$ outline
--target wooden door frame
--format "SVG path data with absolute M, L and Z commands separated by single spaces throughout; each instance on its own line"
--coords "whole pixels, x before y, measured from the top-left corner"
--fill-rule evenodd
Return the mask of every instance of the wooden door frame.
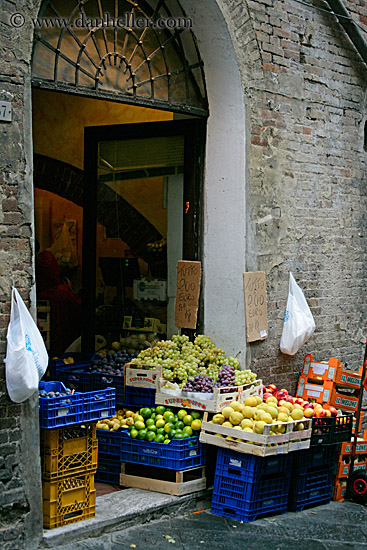
M 206 125 L 206 119 L 202 118 L 184 120 L 127 124 L 90 127 L 85 127 L 84 134 L 84 167 L 83 218 L 82 284 L 83 310 L 82 335 L 82 351 L 94 350 L 96 290 L 96 237 L 97 215 L 97 171 L 98 143 L 102 141 L 162 137 L 184 135 L 184 205 L 188 204 L 188 208 L 185 208 L 183 228 L 183 259 L 202 261 L 203 235 L 203 209 L 202 205 L 204 173 Z M 198 331 L 203 325 L 204 314 L 203 309 L 203 300 L 201 296 L 198 317 Z

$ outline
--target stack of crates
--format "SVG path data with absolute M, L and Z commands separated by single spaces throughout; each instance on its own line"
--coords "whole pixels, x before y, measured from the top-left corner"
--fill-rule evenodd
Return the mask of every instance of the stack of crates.
M 158 365 L 136 365 L 129 363 L 124 366 L 125 393 L 124 400 L 125 406 L 138 408 L 143 407 L 154 407 L 155 403 L 156 392 L 159 380 L 162 376 L 162 367 Z
M 331 495 L 332 479 L 337 452 L 338 445 L 333 444 L 331 445 L 320 445 L 312 446 L 308 449 L 294 454 L 293 461 L 291 482 L 289 492 L 288 509 L 294 512 L 298 512 L 304 509 L 330 502 Z
M 331 406 L 345 411 L 356 412 L 358 405 L 362 373 L 362 367 L 356 372 L 345 370 L 340 360 L 332 357 L 326 362 L 316 362 L 313 358 L 312 354 L 306 354 L 298 384 L 296 396 L 305 400 Z
M 117 431 L 97 430 L 98 444 L 98 468 L 94 479 L 99 482 L 115 485 L 120 485 L 120 480 L 122 456 L 122 436 L 123 428 L 119 428 Z
M 336 464 L 334 470 L 334 475 L 332 485 L 332 499 L 334 500 L 343 501 L 346 494 L 347 484 L 347 480 L 349 475 L 352 453 L 352 448 L 353 440 L 343 443 L 339 446 Z M 363 470 L 367 470 L 367 430 L 365 430 L 363 434 L 363 438 L 358 438 L 355 455 L 354 466 L 354 470 L 362 469 Z
M 98 453 L 98 441 L 96 437 L 96 423 L 88 423 L 83 425 L 75 425 L 53 429 L 41 429 L 41 453 L 43 508 L 43 527 L 51 529 L 89 518 L 95 517 L 96 493 L 94 486 L 94 475 L 97 469 Z
M 268 516 L 277 513 L 285 513 L 287 508 L 293 456 L 300 453 L 272 455 L 268 457 L 263 457 L 237 452 L 227 448 L 218 448 L 211 512 L 214 514 L 246 522 L 251 522 L 262 516 Z

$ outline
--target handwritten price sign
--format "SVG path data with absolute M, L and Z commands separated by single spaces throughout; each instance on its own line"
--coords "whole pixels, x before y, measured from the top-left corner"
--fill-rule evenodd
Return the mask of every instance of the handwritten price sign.
M 189 328 L 194 329 L 196 328 L 201 278 L 201 262 L 195 261 L 177 261 L 177 283 L 175 305 L 175 326 L 181 328 Z
M 245 305 L 246 323 L 247 341 L 250 342 L 267 338 L 268 334 L 267 315 L 267 299 L 265 273 L 263 272 L 247 272 L 243 274 L 244 285 Z

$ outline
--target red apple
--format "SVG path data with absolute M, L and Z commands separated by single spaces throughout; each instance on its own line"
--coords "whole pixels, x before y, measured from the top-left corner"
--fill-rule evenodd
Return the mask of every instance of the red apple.
M 303 399 L 299 398 L 296 398 L 294 401 L 294 402 L 299 404 L 302 405 L 303 403 Z
M 312 405 L 313 404 L 308 403 L 307 401 L 303 406 L 304 410 L 308 408 L 313 408 Z
M 273 393 L 275 394 L 273 394 L 278 400 L 283 399 L 285 398 L 286 394 L 283 394 L 285 393 L 279 390 Z
M 292 403 L 290 404 L 294 404 L 294 402 L 295 402 L 293 397 L 288 395 L 288 396 L 285 397 L 285 399 L 286 401 Z
M 288 390 L 287 390 L 283 388 L 279 391 L 281 391 L 286 395 L 288 395 Z
M 331 413 L 331 416 L 337 416 L 337 409 L 335 407 L 331 406 L 330 407 L 329 409 Z
M 277 386 L 273 384 L 269 384 L 271 385 L 268 385 L 268 389 L 269 389 L 273 392 L 277 391 Z
M 266 401 L 267 398 L 273 395 L 272 393 L 268 392 L 267 392 L 263 394 L 263 401 Z
M 280 399 L 282 400 L 279 400 L 278 404 L 279 406 L 283 406 L 287 401 L 284 399 Z
M 315 409 L 315 416 L 319 418 L 327 417 L 326 416 L 326 410 L 325 410 L 321 407 L 319 407 Z
M 263 385 L 262 387 L 263 393 L 267 392 L 267 390 L 266 386 Z

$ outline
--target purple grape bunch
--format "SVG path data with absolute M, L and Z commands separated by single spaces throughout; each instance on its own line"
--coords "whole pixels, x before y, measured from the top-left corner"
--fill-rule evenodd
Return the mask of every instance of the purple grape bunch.
M 192 379 L 188 378 L 185 386 L 184 386 L 182 391 L 198 392 L 203 393 L 213 393 L 213 380 L 210 376 L 206 375 L 197 375 Z
M 214 386 L 216 388 L 228 388 L 227 390 L 223 390 L 222 394 L 223 393 L 229 393 L 235 384 L 235 370 L 233 366 L 228 365 L 224 365 L 220 371 L 217 379 Z

